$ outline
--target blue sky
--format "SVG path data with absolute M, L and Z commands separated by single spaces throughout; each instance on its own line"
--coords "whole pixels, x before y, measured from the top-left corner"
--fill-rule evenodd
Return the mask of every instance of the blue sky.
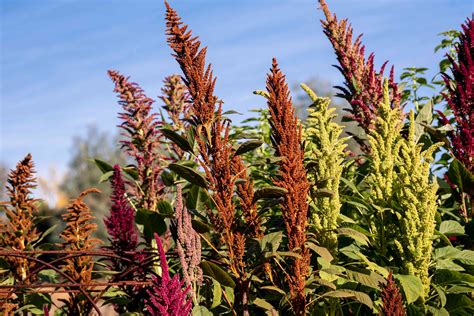
M 28 152 L 32 152 L 40 176 L 46 177 L 51 165 L 61 172 L 65 170 L 71 151 L 73 137 L 85 134 L 87 125 L 96 124 L 102 130 L 114 132 L 118 123 L 117 113 L 120 109 L 116 102 L 112 84 L 106 74 L 107 69 L 115 69 L 130 76 L 143 87 L 150 97 L 157 98 L 163 77 L 180 72 L 165 43 L 164 26 L 164 5 L 162 1 L 98 0 L 29 1 L 21 0 L 0 0 L 0 7 L 0 160 L 11 167 Z M 208 48 L 208 60 L 212 63 L 218 79 L 216 94 L 224 100 L 226 109 L 235 109 L 243 113 L 252 108 L 266 106 L 261 98 L 252 94 L 254 90 L 264 88 L 265 77 L 273 56 L 277 57 L 290 83 L 296 83 L 315 77 L 326 79 L 335 84 L 341 84 L 341 76 L 331 65 L 335 63 L 334 53 L 322 32 L 319 19 L 323 17 L 314 0 L 261 1 L 189 0 L 169 1 Z M 441 54 L 433 54 L 433 49 L 440 40 L 438 33 L 456 28 L 473 12 L 473 1 L 467 0 L 328 0 L 330 9 L 341 17 L 349 17 L 357 33 L 364 33 L 364 41 L 368 51 L 375 51 L 377 65 L 387 60 L 394 64 L 399 75 L 402 68 L 411 66 L 428 67 L 434 76 Z

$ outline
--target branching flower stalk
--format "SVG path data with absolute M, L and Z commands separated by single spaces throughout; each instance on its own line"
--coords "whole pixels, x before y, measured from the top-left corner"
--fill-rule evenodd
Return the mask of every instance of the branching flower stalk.
M 151 289 L 147 290 L 148 297 L 145 301 L 147 311 L 154 316 L 189 316 L 192 306 L 192 300 L 188 296 L 189 286 L 184 288 L 185 282 L 184 280 L 179 280 L 178 274 L 175 274 L 173 278 L 170 277 L 166 257 L 160 237 L 155 232 L 155 238 L 158 250 L 158 254 L 160 259 L 161 273 L 160 277 L 153 275 L 153 284 Z
M 33 174 L 35 173 L 31 154 L 29 154 L 17 164 L 15 169 L 10 171 L 7 181 L 7 191 L 10 201 L 1 204 L 9 205 L 6 209 L 7 220 L 3 223 L 0 247 L 18 251 L 33 250 L 33 243 L 37 240 L 40 235 L 35 226 L 34 221 L 34 215 L 37 211 L 36 200 L 31 197 L 31 189 L 36 187 L 36 180 Z M 35 266 L 35 263 L 22 258 L 6 258 L 12 269 L 15 279 L 20 282 L 24 282 L 28 283 L 34 280 L 29 279 L 30 275 L 29 271 Z
M 128 78 L 115 71 L 109 70 L 108 73 L 115 85 L 115 91 L 120 99 L 119 103 L 123 108 L 124 112 L 119 114 L 119 118 L 123 121 L 120 126 L 124 131 L 124 135 L 128 138 L 120 142 L 126 151 L 136 162 L 136 170 L 138 174 L 138 184 L 135 189 L 134 195 L 137 200 L 136 207 L 148 209 L 154 211 L 163 193 L 164 185 L 160 178 L 163 168 L 160 164 L 164 158 L 159 152 L 160 142 L 161 136 L 157 127 L 161 123 L 156 120 L 156 114 L 151 113 L 153 100 L 147 97 L 141 88 L 135 83 L 129 82 Z
M 344 87 L 337 87 L 341 92 L 339 95 L 348 101 L 351 105 L 350 113 L 349 117 L 353 119 L 367 132 L 375 126 L 373 124 L 378 113 L 378 108 L 383 100 L 383 75 L 386 63 L 381 68 L 378 72 L 375 70 L 374 59 L 374 54 L 370 54 L 366 60 L 365 55 L 365 47 L 362 43 L 360 34 L 353 42 L 353 29 L 346 19 L 338 21 L 337 17 L 330 12 L 325 0 L 318 0 L 325 15 L 325 20 L 321 21 L 325 34 L 330 41 L 335 51 L 339 64 L 337 67 L 345 79 Z M 389 78 L 389 101 L 392 108 L 396 109 L 400 108 L 400 95 L 397 84 L 394 80 L 394 71 L 392 66 Z
M 406 272 L 419 277 L 423 283 L 424 297 L 428 294 L 430 287 L 429 268 L 432 249 L 432 239 L 435 227 L 435 217 L 437 210 L 437 192 L 438 186 L 436 181 L 431 179 L 430 164 L 433 160 L 433 153 L 442 143 L 435 144 L 423 151 L 423 144 L 417 144 L 415 140 L 415 123 L 413 110 L 409 113 L 410 123 L 408 138 L 402 144 L 397 162 L 399 166 L 398 179 L 396 183 L 396 198 L 401 210 L 401 233 L 395 244 L 400 253 Z
M 68 251 L 85 251 L 92 250 L 102 242 L 92 237 L 92 233 L 97 230 L 97 225 L 91 222 L 94 218 L 91 211 L 88 206 L 84 203 L 83 199 L 90 193 L 99 193 L 100 191 L 96 189 L 89 189 L 81 193 L 79 197 L 72 201 L 68 207 L 67 212 L 63 216 L 66 226 L 60 236 L 66 242 L 61 246 Z M 94 264 L 92 256 L 83 255 L 77 257 L 66 259 L 64 264 L 62 265 L 62 269 L 77 283 L 89 283 L 92 279 L 92 271 Z M 70 293 L 66 305 L 68 313 L 72 315 L 89 315 L 92 308 L 91 303 L 83 299 L 79 293 Z M 87 286 L 82 288 L 87 290 Z
M 191 121 L 196 128 L 200 164 L 204 171 L 212 193 L 212 198 L 217 210 L 217 214 L 209 212 L 211 220 L 219 233 L 223 242 L 227 247 L 230 270 L 237 280 L 237 293 L 236 302 L 237 308 L 244 314 L 248 314 L 248 301 L 249 281 L 244 260 L 246 236 L 241 232 L 240 224 L 236 219 L 235 205 L 233 201 L 235 182 L 237 178 L 247 174 L 240 164 L 238 158 L 232 163 L 234 151 L 229 140 L 230 122 L 222 119 L 222 103 L 214 94 L 215 79 L 210 65 L 206 65 L 206 48 L 200 48 L 201 43 L 197 37 L 193 37 L 191 31 L 181 20 L 176 11 L 165 2 L 167 8 L 166 21 L 168 43 L 174 52 L 174 56 L 184 74 L 184 82 L 190 95 L 192 116 Z M 251 207 L 243 208 L 243 212 L 251 212 Z M 251 184 L 247 184 L 246 190 L 252 188 Z M 255 216 L 244 214 L 245 218 Z M 244 193 L 243 188 L 238 191 Z M 247 190 L 245 194 L 251 195 Z M 246 182 L 250 181 L 247 177 Z
M 456 59 L 449 55 L 448 58 L 451 64 L 450 70 L 452 75 L 442 74 L 448 91 L 444 96 L 449 106 L 453 112 L 455 121 L 455 130 L 448 133 L 453 154 L 472 173 L 474 173 L 474 72 L 474 21 L 471 19 L 467 19 L 466 23 L 462 25 L 462 31 L 459 37 L 459 42 L 456 46 Z M 442 115 L 441 119 L 444 124 L 448 124 L 449 120 Z
M 306 303 L 305 290 L 305 282 L 308 272 L 310 255 L 309 250 L 305 247 L 308 209 L 307 198 L 309 184 L 304 166 L 304 150 L 302 146 L 302 128 L 295 113 L 288 87 L 285 81 L 285 77 L 279 68 L 275 57 L 272 63 L 271 70 L 267 77 L 268 106 L 270 115 L 270 124 L 272 128 L 272 134 L 271 139 L 277 156 L 282 158 L 279 164 L 279 177 L 274 179 L 274 184 L 287 190 L 281 205 L 281 211 L 285 224 L 289 247 L 290 251 L 298 252 L 301 257 L 293 260 L 287 281 L 290 289 L 292 307 L 296 315 L 304 315 Z
M 304 130 L 304 138 L 308 141 L 306 147 L 306 155 L 310 165 L 308 173 L 308 177 L 314 184 L 310 189 L 315 209 L 311 215 L 311 222 L 315 227 L 317 231 L 317 238 L 321 245 L 325 247 L 334 254 L 337 252 L 337 235 L 335 231 L 337 228 L 337 220 L 340 212 L 341 204 L 339 197 L 339 185 L 344 163 L 346 142 L 348 138 L 341 138 L 344 127 L 338 124 L 333 120 L 338 116 L 334 113 L 336 108 L 329 108 L 331 100 L 327 98 L 318 97 L 307 85 L 301 84 L 302 88 L 306 91 L 313 103 L 308 109 L 308 116 Z M 318 191 L 325 190 L 329 196 L 324 196 L 318 195 Z
M 176 230 L 177 239 L 176 242 L 176 248 L 180 261 L 184 280 L 187 286 L 191 289 L 190 293 L 193 299 L 195 305 L 197 305 L 196 293 L 198 292 L 198 286 L 202 285 L 203 273 L 199 265 L 201 261 L 201 242 L 200 235 L 193 229 L 190 215 L 183 203 L 182 192 L 181 186 L 178 184 L 177 191 L 177 197 L 175 210 Z

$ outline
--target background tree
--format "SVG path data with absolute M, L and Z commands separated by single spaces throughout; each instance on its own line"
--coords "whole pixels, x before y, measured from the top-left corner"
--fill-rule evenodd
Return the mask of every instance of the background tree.
M 97 158 L 108 162 L 117 163 L 123 166 L 126 162 L 125 156 L 117 144 L 118 136 L 113 136 L 105 132 L 100 132 L 96 126 L 88 126 L 85 136 L 78 136 L 73 141 L 73 148 L 71 158 L 68 169 L 60 186 L 60 190 L 64 193 L 68 200 L 77 196 L 83 191 L 92 187 L 98 188 L 102 193 L 98 194 L 88 195 L 85 199 L 97 220 L 98 228 L 96 233 L 97 237 L 104 238 L 105 234 L 105 227 L 103 221 L 104 215 L 107 214 L 110 207 L 110 198 L 111 190 L 108 181 L 99 183 L 102 173 L 91 160 Z

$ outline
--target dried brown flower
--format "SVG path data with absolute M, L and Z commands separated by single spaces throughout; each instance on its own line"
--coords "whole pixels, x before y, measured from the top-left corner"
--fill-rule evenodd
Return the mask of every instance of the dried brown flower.
M 257 212 L 256 203 L 254 200 L 254 191 L 253 180 L 249 176 L 247 169 L 242 160 L 240 156 L 234 156 L 232 160 L 232 170 L 234 175 L 243 181 L 239 182 L 237 185 L 237 194 L 240 200 L 240 205 L 245 221 L 246 229 L 246 233 L 252 237 L 261 238 L 263 234 Z
M 60 235 L 66 242 L 62 245 L 65 250 L 74 251 L 83 251 L 92 250 L 102 242 L 92 237 L 92 233 L 96 231 L 97 225 L 91 222 L 94 218 L 91 211 L 88 206 L 84 203 L 83 199 L 90 193 L 99 193 L 99 190 L 93 188 L 84 191 L 76 199 L 71 201 L 70 205 L 68 206 L 67 213 L 63 214 L 63 219 L 66 223 L 66 227 Z M 92 256 L 83 255 L 77 257 L 66 259 L 62 268 L 76 283 L 89 283 L 92 279 L 92 271 L 94 264 Z M 84 315 L 88 314 L 92 307 L 90 303 L 81 299 L 78 293 L 70 293 L 69 299 L 66 303 L 71 314 Z
M 184 82 L 187 87 L 191 97 L 193 118 L 196 124 L 209 125 L 214 116 L 215 108 L 217 102 L 217 98 L 214 94 L 214 88 L 216 80 L 211 69 L 211 65 L 206 65 L 205 59 L 207 47 L 200 49 L 201 43 L 197 37 L 193 37 L 191 30 L 188 30 L 188 26 L 183 23 L 175 10 L 169 6 L 168 2 L 165 2 L 167 10 L 166 17 L 166 23 L 169 46 L 173 49 L 174 53 L 173 55 L 182 69 L 184 76 Z
M 40 235 L 35 226 L 34 221 L 34 213 L 38 210 L 35 204 L 37 200 L 31 198 L 31 189 L 36 186 L 36 180 L 34 176 L 34 164 L 30 153 L 25 158 L 18 163 L 15 169 L 10 171 L 7 182 L 7 190 L 10 202 L 1 203 L 10 206 L 6 208 L 6 213 L 8 220 L 1 225 L 2 237 L 1 247 L 9 248 L 18 251 L 32 250 L 32 243 L 37 240 Z M 29 271 L 34 267 L 35 263 L 21 258 L 7 258 L 7 260 L 12 267 L 12 271 L 16 279 L 25 282 L 29 282 Z
M 174 128 L 179 130 L 184 126 L 184 122 L 189 119 L 192 114 L 190 110 L 189 94 L 185 85 L 180 75 L 170 75 L 163 80 L 164 86 L 161 90 L 162 95 L 159 98 L 163 101 L 164 105 L 162 106 L 167 112 L 170 118 L 174 124 Z
M 230 122 L 222 119 L 222 104 L 214 94 L 214 88 L 216 80 L 213 76 L 211 65 L 206 65 L 206 48 L 200 48 L 201 43 L 197 37 L 193 37 L 191 31 L 181 20 L 176 11 L 165 2 L 167 10 L 166 17 L 166 23 L 169 46 L 173 49 L 175 58 L 183 71 L 184 77 L 184 82 L 188 89 L 191 101 L 192 121 L 197 129 L 197 140 L 200 156 L 199 161 L 209 183 L 209 189 L 213 192 L 212 198 L 217 210 L 217 215 L 209 211 L 209 216 L 217 230 L 221 235 L 221 239 L 227 247 L 229 262 L 229 268 L 237 280 L 237 291 L 236 304 L 238 309 L 244 314 L 248 314 L 247 299 L 249 282 L 245 268 L 244 260 L 245 246 L 245 236 L 240 230 L 242 226 L 236 218 L 236 209 L 233 199 L 235 182 L 239 174 L 246 174 L 245 166 L 238 162 L 239 158 L 233 163 L 234 150 L 229 140 Z M 239 196 L 248 195 L 253 197 L 253 186 L 249 183 L 244 187 L 238 188 Z M 253 207 L 250 202 L 246 201 L 248 207 Z
M 305 247 L 308 205 L 307 196 L 309 186 L 304 165 L 304 151 L 302 147 L 301 126 L 295 113 L 288 87 L 283 74 L 274 57 L 271 70 L 267 77 L 268 105 L 270 116 L 270 123 L 272 130 L 271 139 L 277 155 L 282 159 L 279 165 L 279 177 L 274 180 L 275 185 L 288 190 L 281 205 L 281 209 L 286 228 L 290 250 L 300 252 L 302 259 L 296 258 L 292 264 L 292 270 L 288 280 L 294 312 L 298 315 L 305 315 L 305 279 L 308 272 L 310 253 Z

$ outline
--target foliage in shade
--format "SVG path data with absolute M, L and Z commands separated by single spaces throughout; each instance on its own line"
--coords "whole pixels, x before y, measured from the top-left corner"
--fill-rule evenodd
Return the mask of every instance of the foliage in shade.
M 405 316 L 406 314 L 405 308 L 403 303 L 403 299 L 398 287 L 394 281 L 392 275 L 391 271 L 388 276 L 387 281 L 384 287 L 383 287 L 381 295 L 382 299 L 382 310 L 379 316 Z
M 62 246 L 65 250 L 72 251 L 83 251 L 92 250 L 102 242 L 91 235 L 95 232 L 97 225 L 91 222 L 94 218 L 91 211 L 88 206 L 84 203 L 83 199 L 90 193 L 101 193 L 96 189 L 88 189 L 80 194 L 80 196 L 71 202 L 68 207 L 67 212 L 63 216 L 66 226 L 60 236 L 65 242 Z M 91 256 L 84 255 L 67 259 L 62 266 L 63 270 L 77 283 L 89 283 L 92 279 L 92 270 L 94 266 L 94 262 Z M 69 298 L 66 302 L 67 309 L 71 314 L 86 315 L 91 311 L 92 307 L 90 302 L 82 300 L 79 293 L 70 293 Z
M 448 92 L 443 95 L 454 114 L 455 126 L 455 130 L 448 133 L 450 140 L 453 153 L 456 158 L 463 163 L 465 167 L 474 172 L 474 97 L 474 21 L 468 18 L 465 24 L 462 25 L 462 31 L 459 36 L 459 42 L 456 47 L 456 59 L 449 55 L 448 58 L 451 64 L 450 68 L 452 75 L 444 73 L 443 78 Z M 448 119 L 442 115 L 441 119 L 443 124 L 449 124 Z
M 378 113 L 378 109 L 383 99 L 383 75 L 386 64 L 385 62 L 379 71 L 375 71 L 374 58 L 374 54 L 370 54 L 368 58 L 365 57 L 365 47 L 362 43 L 360 34 L 353 42 L 353 29 L 346 19 L 338 21 L 337 17 L 330 12 L 325 0 L 319 0 L 320 4 L 326 19 L 321 21 L 325 34 L 330 41 L 335 51 L 339 64 L 337 67 L 345 79 L 345 87 L 337 87 L 341 92 L 339 95 L 348 101 L 352 108 L 348 110 L 351 113 L 349 117 L 353 119 L 367 132 L 374 127 L 374 121 Z M 392 66 L 389 79 L 390 102 L 392 108 L 400 108 L 400 95 L 397 84 L 394 80 L 394 71 Z
M 275 57 L 272 62 L 271 70 L 267 77 L 268 106 L 270 115 L 270 122 L 272 129 L 272 141 L 277 156 L 282 159 L 279 165 L 279 177 L 273 180 L 276 185 L 287 190 L 281 205 L 281 209 L 287 233 L 289 249 L 293 251 L 300 249 L 301 258 L 295 258 L 291 266 L 291 271 L 287 281 L 291 292 L 291 301 L 295 314 L 304 316 L 306 303 L 305 292 L 305 281 L 308 271 L 310 254 L 305 245 L 308 207 L 307 196 L 309 185 L 304 165 L 304 151 L 302 147 L 302 129 L 294 110 L 288 87 L 285 81 L 285 77 L 279 68 Z
M 177 190 L 177 197 L 175 210 L 176 232 L 177 237 L 176 244 L 176 249 L 180 260 L 183 278 L 186 283 L 192 290 L 190 294 L 195 298 L 196 297 L 195 293 L 197 285 L 202 285 L 203 273 L 199 265 L 201 261 L 201 236 L 192 228 L 191 216 L 186 208 L 183 204 L 182 191 L 181 186 L 178 185 Z
M 306 85 L 302 84 L 303 89 L 307 92 L 313 103 L 308 109 L 308 117 L 305 123 L 304 130 L 305 139 L 308 140 L 306 147 L 306 156 L 311 167 L 307 167 L 308 171 L 308 178 L 315 184 L 310 188 L 310 193 L 313 198 L 314 208 L 311 215 L 311 222 L 314 224 L 317 231 L 317 238 L 321 245 L 327 248 L 334 254 L 337 248 L 337 235 L 335 231 L 337 228 L 337 220 L 339 216 L 341 206 L 339 190 L 339 184 L 344 162 L 346 142 L 348 138 L 342 138 L 343 126 L 337 124 L 334 120 L 338 115 L 334 113 L 336 108 L 329 108 L 330 103 L 330 99 L 319 97 Z M 318 196 L 318 190 L 325 190 L 329 191 L 329 196 Z
M 6 208 L 7 219 L 0 227 L 2 235 L 0 238 L 0 247 L 3 247 L 18 251 L 32 250 L 32 243 L 37 240 L 40 235 L 34 223 L 34 215 L 37 211 L 36 200 L 31 197 L 31 189 L 36 187 L 36 180 L 33 174 L 35 173 L 31 154 L 29 154 L 17 164 L 15 169 L 10 171 L 7 181 L 7 191 L 10 201 L 2 203 L 11 206 Z M 35 263 L 21 258 L 6 258 L 10 264 L 17 280 L 28 283 L 33 280 L 28 280 L 29 271 L 35 266 Z
M 150 289 L 147 290 L 148 298 L 146 298 L 146 308 L 151 315 L 162 316 L 189 316 L 192 305 L 192 301 L 188 296 L 189 286 L 184 288 L 185 282 L 184 280 L 180 281 L 179 277 L 176 273 L 172 279 L 169 274 L 168 263 L 167 265 L 166 257 L 160 237 L 155 232 L 155 238 L 157 245 L 161 268 L 161 277 L 153 276 L 153 284 Z
M 124 112 L 120 113 L 119 117 L 122 121 L 121 126 L 127 139 L 120 142 L 129 156 L 135 159 L 139 187 L 136 188 L 134 194 L 137 200 L 136 207 L 152 210 L 156 210 L 157 204 L 161 197 L 164 186 L 160 178 L 163 168 L 160 163 L 164 157 L 159 153 L 160 139 L 160 134 L 157 127 L 160 123 L 156 118 L 156 114 L 151 113 L 153 100 L 147 97 L 141 88 L 135 83 L 129 82 L 128 78 L 115 71 L 109 70 L 108 73 L 110 77 L 115 84 L 115 91 L 120 99 L 119 103 L 123 108 Z

